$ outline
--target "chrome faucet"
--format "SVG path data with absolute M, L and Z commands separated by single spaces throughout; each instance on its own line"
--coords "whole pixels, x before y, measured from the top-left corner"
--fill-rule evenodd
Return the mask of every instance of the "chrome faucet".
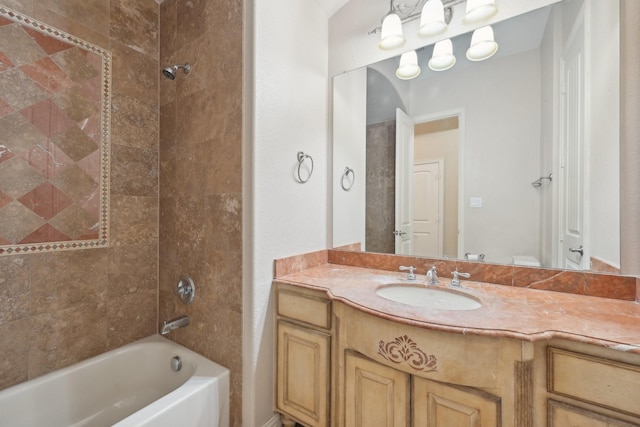
M 415 268 L 416 267 L 410 266 L 408 267 L 404 266 L 400 266 L 399 269 L 401 271 L 408 271 L 407 280 L 413 281 L 416 280 L 416 276 L 414 272 Z
M 459 277 L 467 278 L 471 278 L 469 273 L 458 272 L 457 267 L 456 270 L 451 273 L 453 277 L 451 281 L 450 286 L 455 287 L 459 287 L 460 285 L 460 281 Z
M 430 285 L 434 285 L 439 283 L 436 267 L 432 266 L 427 272 L 426 276 L 428 280 L 427 283 Z
M 184 315 L 173 319 L 169 321 L 163 321 L 161 332 L 162 335 L 165 335 L 174 330 L 180 328 L 188 326 L 190 324 L 190 320 L 188 316 Z

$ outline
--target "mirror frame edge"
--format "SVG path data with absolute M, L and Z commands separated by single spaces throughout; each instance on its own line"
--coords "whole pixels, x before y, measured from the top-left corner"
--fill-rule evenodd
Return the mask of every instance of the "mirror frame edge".
M 640 73 L 640 50 L 637 46 L 637 42 L 640 38 L 640 3 L 636 0 L 621 0 L 620 15 L 621 48 L 620 91 L 620 170 L 621 176 L 620 187 L 620 216 L 621 229 L 626 231 L 620 235 L 621 247 L 621 274 L 640 276 L 640 219 L 640 138 L 640 123 L 637 119 L 640 115 L 640 82 L 637 78 Z

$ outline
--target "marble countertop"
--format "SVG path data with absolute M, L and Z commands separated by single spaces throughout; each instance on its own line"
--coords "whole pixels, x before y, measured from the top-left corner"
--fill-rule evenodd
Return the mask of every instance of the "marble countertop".
M 411 306 L 382 298 L 375 293 L 379 287 L 391 284 L 406 283 L 412 285 L 426 285 L 426 276 L 418 275 L 416 281 L 406 281 L 407 274 L 357 267 L 329 264 L 325 264 L 279 277 L 277 281 L 304 287 L 326 291 L 330 298 L 379 317 L 414 326 L 455 333 L 507 337 L 530 341 L 559 338 L 636 353 L 640 353 L 640 304 L 634 302 L 500 285 L 475 282 L 470 279 L 461 279 L 462 288 L 456 290 L 480 300 L 483 305 L 479 308 L 465 311 L 437 310 Z M 451 279 L 440 278 L 440 284 L 430 286 L 447 289 Z

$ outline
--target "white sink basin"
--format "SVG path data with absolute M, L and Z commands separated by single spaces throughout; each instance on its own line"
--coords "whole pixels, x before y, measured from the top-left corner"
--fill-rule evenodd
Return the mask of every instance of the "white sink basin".
M 404 284 L 385 285 L 376 291 L 377 295 L 383 298 L 408 305 L 432 309 L 445 310 L 472 310 L 481 307 L 481 303 L 475 298 L 445 289 L 422 286 L 415 286 Z

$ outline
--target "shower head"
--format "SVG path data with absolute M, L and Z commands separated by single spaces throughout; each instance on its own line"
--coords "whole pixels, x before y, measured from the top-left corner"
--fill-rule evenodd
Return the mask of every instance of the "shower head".
M 191 71 L 191 66 L 188 64 L 179 64 L 177 65 L 172 66 L 162 69 L 162 73 L 167 79 L 171 80 L 175 80 L 176 76 L 176 72 L 180 69 L 182 69 L 186 75 L 187 74 Z

